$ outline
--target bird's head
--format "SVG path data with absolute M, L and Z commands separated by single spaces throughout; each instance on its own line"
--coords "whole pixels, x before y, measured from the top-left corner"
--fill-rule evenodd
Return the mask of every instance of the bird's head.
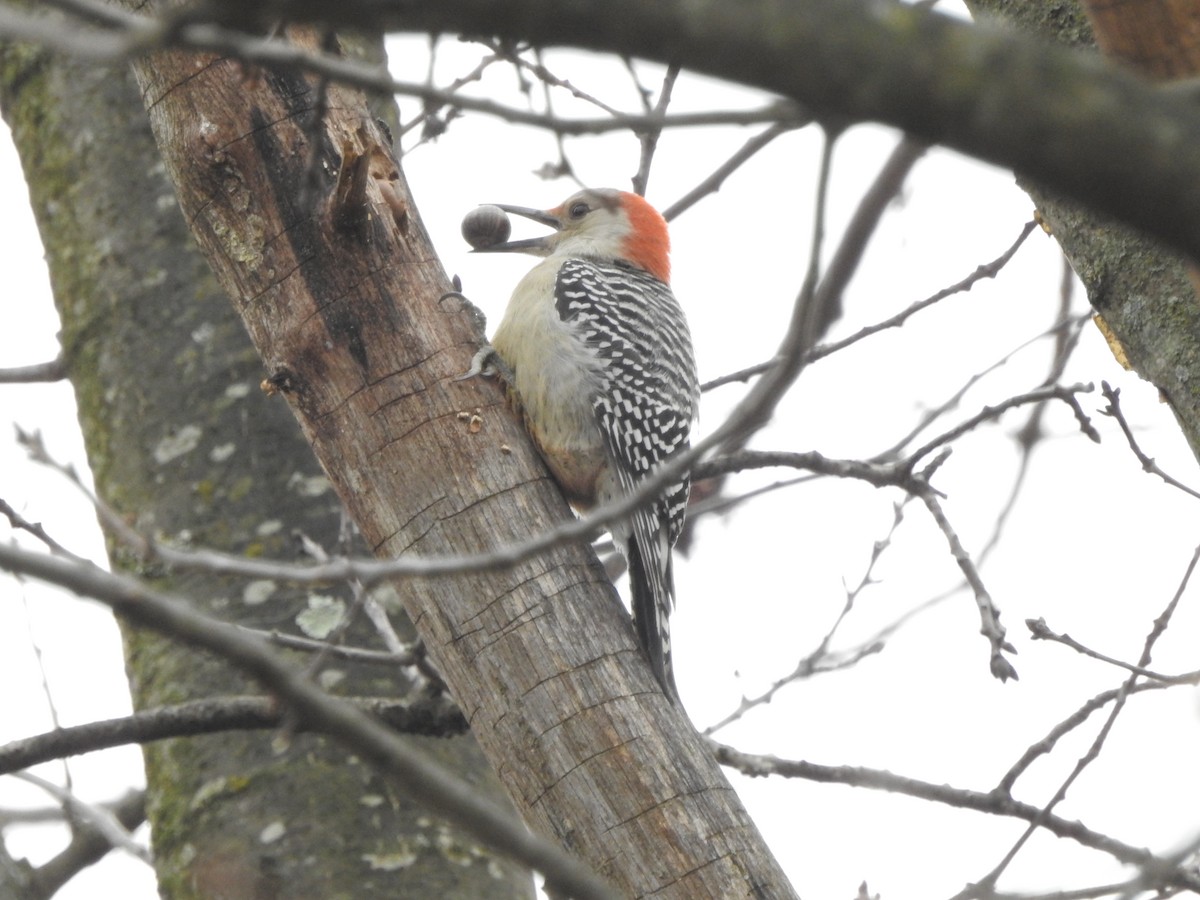
M 551 234 L 536 238 L 504 242 L 478 248 L 478 252 L 525 252 L 541 256 L 558 256 L 629 262 L 667 283 L 670 273 L 668 232 L 665 219 L 639 195 L 613 189 L 585 189 L 573 195 L 556 208 L 541 210 L 496 204 L 504 212 L 528 218 L 552 228 Z

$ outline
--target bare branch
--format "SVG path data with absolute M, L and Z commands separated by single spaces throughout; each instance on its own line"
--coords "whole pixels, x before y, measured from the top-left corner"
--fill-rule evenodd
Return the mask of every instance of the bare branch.
M 277 646 L 312 652 L 324 653 L 331 658 L 342 659 L 370 665 L 392 666 L 414 665 L 417 655 L 407 648 L 404 652 L 398 653 L 332 644 L 328 642 L 277 631 L 266 632 L 253 629 L 247 629 Z
M 256 730 L 276 728 L 285 723 L 285 709 L 272 697 L 234 696 L 211 698 L 135 712 L 128 716 L 62 728 L 0 746 L 0 774 L 9 774 L 44 762 L 134 743 L 143 744 L 160 740 L 237 730 Z M 423 697 L 409 700 L 376 697 L 339 699 L 356 707 L 398 732 L 435 737 L 447 737 L 466 732 L 467 725 L 460 710 L 446 697 Z
M 1200 835 L 1198 835 L 1165 858 L 1142 865 L 1138 874 L 1124 890 L 1118 900 L 1133 900 L 1142 892 L 1146 890 L 1157 889 L 1159 897 L 1172 897 L 1174 892 L 1167 892 L 1166 884 L 1171 874 L 1179 868 L 1185 866 L 1194 872 L 1198 870 L 1196 854 L 1200 851 Z
M 761 1 L 743 4 L 735 18 L 716 0 L 680 8 L 664 8 L 660 15 L 646 16 L 640 0 L 564 6 L 549 0 L 522 0 L 521 11 L 476 0 L 419 5 L 381 0 L 357 0 L 331 5 L 295 0 L 272 8 L 281 16 L 435 32 L 490 33 L 543 45 L 567 44 L 644 56 L 796 98 L 821 115 L 889 123 L 923 140 L 937 141 L 1048 183 L 1193 255 L 1200 247 L 1200 205 L 1187 185 L 1200 185 L 1200 158 L 1194 138 L 1200 115 L 1179 92 L 1159 92 L 1134 76 L 1089 55 L 1071 52 L 1001 29 L 983 29 L 917 6 L 897 8 L 889 18 L 870 16 L 866 0 L 811 0 L 797 7 Z M 43 16 L 6 14 L 0 25 L 5 34 L 103 58 L 162 47 L 168 39 L 180 46 L 234 53 L 248 60 L 262 48 L 244 34 L 194 22 L 173 26 L 129 15 L 121 27 L 78 35 Z M 993 72 L 1000 65 L 1029 77 L 996 79 Z M 853 39 L 829 41 L 828 34 L 845 35 L 848 22 L 854 22 Z M 974 115 L 978 109 L 1019 111 L 1013 115 Z M 1052 132 L 1060 136 L 1051 149 L 1039 136 Z M 763 43 L 762 34 L 786 34 L 789 38 Z
M 1177 684 L 1200 684 L 1200 670 L 1179 675 L 1166 675 L 1108 656 L 1083 645 L 1066 633 L 1059 634 L 1051 630 L 1043 618 L 1027 619 L 1026 623 L 1034 640 L 1044 640 L 1062 644 L 1085 656 L 1098 660 L 1133 673 L 1142 677 L 1161 682 L 1166 685 Z
M 991 644 L 991 673 L 1002 681 L 1019 678 L 1016 671 L 1003 652 L 1015 653 L 1016 649 L 1006 638 L 1006 630 L 999 620 L 1000 614 L 983 582 L 975 563 L 963 547 L 957 534 L 945 514 L 936 493 L 929 487 L 918 494 L 947 540 L 952 555 L 973 591 L 981 621 L 981 632 Z
M 900 140 L 870 186 L 861 198 L 818 288 L 816 305 L 822 312 L 823 318 L 815 323 L 816 335 L 823 335 L 842 314 L 842 295 L 857 269 L 870 239 L 875 232 L 885 211 L 901 190 L 908 174 L 929 148 L 924 143 L 905 137 Z
M 1040 819 L 1039 825 L 1056 836 L 1073 840 L 1082 845 L 1107 854 L 1123 863 L 1142 866 L 1156 858 L 1146 849 L 1129 845 L 1086 827 L 1077 820 L 1067 820 L 1052 814 L 1045 815 L 1037 806 L 1017 801 L 1000 791 L 981 792 L 926 782 L 880 770 L 847 766 L 825 766 L 801 760 L 790 760 L 768 755 L 748 754 L 709 739 L 719 761 L 751 777 L 777 776 L 803 779 L 821 783 L 835 783 L 902 794 L 959 808 L 1033 822 Z M 1166 882 L 1200 890 L 1200 876 L 1184 869 L 1177 869 Z
M 73 824 L 71 841 L 68 846 L 53 858 L 39 866 L 31 875 L 31 883 L 27 893 L 20 895 L 28 900 L 47 900 L 84 868 L 99 861 L 112 849 L 112 845 L 105 834 L 83 822 L 77 822 Z M 124 831 L 133 833 L 145 820 L 145 796 L 143 791 L 131 791 L 113 804 L 105 804 L 101 806 Z
M 793 671 L 775 681 L 762 693 L 752 698 L 743 696 L 737 708 L 712 725 L 705 728 L 702 734 L 710 735 L 743 718 L 747 712 L 770 703 L 781 689 L 795 682 L 818 674 L 832 672 L 852 667 L 865 658 L 881 652 L 885 645 L 881 642 L 868 642 L 850 651 L 842 653 L 830 653 L 823 647 L 803 657 Z
M 1156 461 L 1141 450 L 1120 407 L 1120 390 L 1112 388 L 1107 381 L 1102 381 L 1102 393 L 1108 402 L 1103 414 L 1114 418 L 1120 427 L 1131 449 L 1141 464 L 1144 471 L 1156 475 L 1168 484 L 1195 498 L 1200 498 L 1200 491 L 1191 488 L 1166 473 L 1157 465 Z
M 693 467 L 692 472 L 697 479 L 714 477 L 732 472 L 771 467 L 783 467 L 801 469 L 824 475 L 865 481 L 878 487 L 896 486 L 915 494 L 922 488 L 913 479 L 912 468 L 933 449 L 951 442 L 982 422 L 993 420 L 1011 409 L 1055 399 L 1065 402 L 1074 410 L 1079 406 L 1077 395 L 1095 390 L 1091 384 L 1045 386 L 1011 397 L 1002 403 L 989 407 L 947 432 L 925 447 L 903 459 L 886 461 L 829 458 L 815 451 L 802 452 L 741 450 L 702 461 Z
M 967 292 L 979 281 L 985 278 L 994 278 L 1013 257 L 1029 235 L 1036 227 L 1036 221 L 1026 223 L 1017 239 L 1001 256 L 990 262 L 979 266 L 967 277 L 925 299 L 914 303 L 899 313 L 873 325 L 865 327 L 844 339 L 828 344 L 821 344 L 811 350 L 806 359 L 806 364 L 830 355 L 881 331 L 902 326 L 913 315 L 955 294 Z M 762 374 L 774 364 L 774 359 L 710 381 L 701 386 L 703 391 L 734 382 L 743 382 L 756 375 Z
M 65 363 L 61 356 L 47 362 L 19 367 L 6 368 L 0 369 L 0 384 L 55 382 L 60 381 L 66 378 Z
M 743 697 L 737 708 L 702 732 L 708 736 L 740 719 L 750 710 L 770 703 L 778 691 L 788 684 L 815 674 L 843 669 L 855 665 L 862 659 L 880 652 L 884 649 L 883 634 L 863 642 L 854 648 L 834 654 L 829 651 L 834 635 L 851 610 L 857 597 L 872 582 L 872 573 L 877 562 L 890 543 L 903 518 L 903 508 L 908 499 L 894 505 L 894 517 L 892 525 L 884 539 L 875 542 L 867 568 L 855 589 L 848 589 L 844 607 L 815 650 L 803 657 L 792 672 L 772 683 L 766 691 L 754 698 Z
M 605 118 L 569 119 L 523 110 L 458 93 L 459 84 L 443 90 L 432 85 L 394 80 L 384 68 L 326 53 L 314 53 L 278 38 L 260 38 L 205 22 L 177 23 L 113 10 L 112 22 L 119 30 L 66 30 L 58 18 L 18 13 L 6 7 L 0 9 L 0 35 L 13 39 L 28 40 L 84 58 L 100 61 L 119 59 L 170 47 L 225 53 L 246 62 L 274 68 L 297 69 L 369 91 L 416 97 L 436 106 L 449 106 L 494 116 L 513 123 L 543 128 L 559 134 L 575 135 L 726 124 L 749 125 L 785 121 L 798 117 L 794 105 L 782 100 L 758 110 L 709 111 L 665 116 L 614 112 Z
M 933 439 L 910 454 L 909 458 L 915 462 L 926 456 L 986 422 L 994 420 L 1010 409 L 1033 402 L 1040 403 L 1050 399 L 1059 399 L 1071 408 L 1083 433 L 1095 443 L 1100 443 L 1100 436 L 1081 407 L 1076 394 L 1094 391 L 1094 385 L 1090 384 L 1067 387 L 1053 385 L 1011 397 L 994 406 L 985 406 L 980 412 Z
M 890 464 L 866 461 L 833 461 L 815 453 L 768 453 L 744 451 L 728 454 L 695 467 L 694 473 L 697 478 L 713 477 L 730 471 L 761 465 L 788 465 L 867 481 L 877 486 L 891 485 L 901 487 L 922 501 L 946 538 L 952 555 L 974 593 L 981 620 L 981 633 L 987 637 L 992 647 L 990 667 L 993 675 L 1002 680 L 1017 679 L 1016 670 L 1003 654 L 1017 650 L 1006 638 L 1006 630 L 999 620 L 1000 613 L 984 584 L 976 564 L 962 545 L 929 481 L 932 471 L 945 459 L 945 452 L 937 458 L 921 473 L 913 473 L 913 467 L 934 449 L 950 442 L 978 425 L 1020 405 L 1040 402 L 1052 398 L 1063 400 L 1072 408 L 1086 429 L 1092 428 L 1076 399 L 1076 393 L 1093 390 L 1090 385 L 1061 386 L 1053 385 L 1011 398 L 995 407 L 989 407 L 898 463 Z
M 151 857 L 147 848 L 135 842 L 127 830 L 114 817 L 111 812 L 99 806 L 83 802 L 70 791 L 28 771 L 8 772 L 13 777 L 34 785 L 48 793 L 65 806 L 71 817 L 84 821 L 102 835 L 105 840 L 113 847 L 125 850 L 131 855 L 145 863 L 151 864 Z
M 89 564 L 74 563 L 0 544 L 0 567 L 53 583 L 104 602 L 127 619 L 215 653 L 253 674 L 289 704 L 299 720 L 340 740 L 402 783 L 414 798 L 485 843 L 545 874 L 551 881 L 577 897 L 615 899 L 616 894 L 562 849 L 527 830 L 520 821 L 483 798 L 474 787 L 452 776 L 357 708 L 326 694 L 295 673 L 265 642 L 232 626 L 210 620 L 186 604 L 159 593 L 126 576 L 105 572 Z
M 976 554 L 977 563 L 981 565 L 998 545 L 1010 516 L 1015 509 L 1030 470 L 1034 449 L 1044 437 L 1042 421 L 1051 404 L 1047 401 L 1034 405 L 1025 423 L 1016 433 L 1015 437 L 1020 456 L 1016 473 L 1004 504 L 997 514 L 991 534 Z M 1056 327 L 1053 332 L 1055 348 L 1044 385 L 1055 383 L 1062 377 L 1068 362 L 1078 345 L 1083 326 L 1088 319 L 1084 316 L 1072 316 L 1071 311 L 1075 280 L 1073 271 L 1065 257 L 1062 260 L 1062 273 L 1059 296 L 1060 304 L 1056 318 L 1058 323 L 1070 323 L 1069 327 Z M 1076 408 L 1077 419 L 1081 410 Z
M 693 468 L 694 477 L 698 479 L 711 478 L 731 473 L 771 467 L 783 467 L 806 470 L 823 475 L 861 480 L 878 487 L 894 486 L 907 487 L 911 474 L 903 462 L 881 463 L 857 460 L 828 458 L 815 451 L 800 452 L 778 451 L 739 450 L 702 461 Z
M 1055 806 L 1064 799 L 1070 787 L 1082 773 L 1099 755 L 1139 676 L 1135 673 L 1130 675 L 1118 691 L 1109 715 L 1084 755 L 1078 759 L 1073 769 L 1022 835 L 1017 840 L 1004 857 L 978 884 L 986 889 L 993 888 L 998 879 L 1032 835 L 1050 815 Z M 1159 637 L 1164 633 L 1200 559 L 1200 546 L 1197 546 L 1175 593 L 1162 612 L 1156 619 L 1144 643 L 1143 651 L 1139 660 L 1139 667 L 1146 667 L 1150 660 L 1153 647 Z M 964 899 L 975 895 L 975 885 L 958 895 Z M 1151 862 L 1138 864 L 1150 869 L 1155 865 Z
M 1067 718 L 1054 726 L 1046 736 L 1028 748 L 1019 759 L 1000 780 L 994 791 L 1009 794 L 1022 774 L 1039 758 L 1052 752 L 1058 741 L 1088 719 L 1092 713 L 1113 702 L 1121 696 L 1121 689 L 1111 689 L 1092 698 Z M 1159 682 L 1139 682 L 1129 688 L 1127 693 L 1132 694 L 1145 691 L 1165 689 L 1169 685 Z
M 1035 342 L 1049 335 L 1055 335 L 1064 329 L 1075 330 L 1081 317 L 1073 317 L 1059 322 L 1039 335 L 1029 339 L 982 370 L 973 374 L 946 400 L 924 414 L 919 422 L 903 436 L 889 447 L 875 455 L 875 459 L 886 459 L 900 454 L 908 444 L 949 411 L 957 408 L 970 389 L 991 373 L 1006 365 L 1018 353 Z M 1098 441 L 1098 436 L 1081 407 L 1074 406 L 1073 411 L 1083 430 L 1093 441 Z
M 1137 879 L 1132 879 L 1125 882 L 1104 884 L 1089 887 L 1066 890 L 1059 890 L 1036 893 L 1009 893 L 992 890 L 987 894 L 987 900 L 1092 900 L 1113 895 L 1136 884 Z M 1165 898 L 1173 894 L 1161 894 L 1160 897 Z
M 663 210 L 662 214 L 667 221 L 671 221 L 693 206 L 705 197 L 719 191 L 729 176 L 778 137 L 784 134 L 807 126 L 812 121 L 788 120 L 775 123 L 757 135 L 751 138 L 734 154 L 694 188 L 674 203 Z
M 510 47 L 493 41 L 488 44 L 497 54 L 523 71 L 530 73 L 547 87 L 557 87 L 565 90 L 577 99 L 594 106 L 612 116 L 621 116 L 620 111 L 591 94 L 580 89 L 567 80 L 558 77 L 545 66 L 539 54 L 537 63 L 532 63 L 513 52 Z
M 816 336 L 815 323 L 820 320 L 821 312 L 815 302 L 826 228 L 828 191 L 832 162 L 832 151 L 837 135 L 826 130 L 816 184 L 816 194 L 813 210 L 813 226 L 806 273 L 798 295 L 794 303 L 788 327 L 771 369 L 754 386 L 721 428 L 701 443 L 713 446 L 742 446 L 751 434 L 767 424 L 776 405 L 799 376 L 805 365 L 805 356 L 812 347 Z
M 645 196 L 652 163 L 662 128 L 637 132 L 641 149 L 638 169 L 632 180 L 632 192 Z M 664 75 L 657 102 L 651 109 L 646 99 L 647 113 L 664 116 L 669 105 L 674 85 L 680 71 L 678 65 L 670 65 Z M 647 96 L 643 93 L 644 101 Z
M 67 824 L 67 816 L 60 804 L 33 808 L 0 808 L 0 830 L 15 824 Z M 126 802 L 135 801 L 140 805 L 145 803 L 144 790 L 130 789 L 118 800 L 97 804 L 114 813 Z M 133 826 L 126 829 L 133 830 Z
M 914 303 L 895 315 L 878 323 L 864 328 L 842 340 L 814 348 L 813 361 L 837 352 L 874 334 L 888 329 L 900 327 L 915 314 L 953 295 L 969 292 L 977 283 L 985 279 L 994 279 L 1012 259 L 1036 227 L 1036 222 L 1031 220 L 1025 224 L 1017 238 L 1000 256 L 989 262 L 977 266 L 973 272 L 956 283 L 940 290 L 929 297 Z M 897 148 L 898 153 L 902 146 Z
M 0 514 L 7 518 L 11 527 L 15 530 L 25 531 L 39 540 L 53 553 L 66 556 L 75 556 L 64 547 L 51 537 L 40 522 L 30 522 L 22 516 L 6 501 L 0 498 Z
M 560 176 L 570 176 L 577 184 L 582 185 L 567 154 L 564 133 L 555 131 L 554 135 L 556 148 L 559 156 L 557 164 L 543 166 L 538 172 L 544 177 L 549 178 Z M 551 81 L 542 78 L 541 83 L 543 93 L 545 112 L 549 115 L 555 115 L 554 108 L 554 97 Z M 543 55 L 539 48 L 536 52 L 537 68 L 550 75 L 542 63 Z M 514 55 L 512 58 L 519 68 L 524 61 Z M 575 92 L 574 87 L 563 84 L 577 96 L 583 92 Z M 589 101 L 602 105 L 592 98 L 588 97 Z
M 430 133 L 440 133 L 445 128 L 446 120 L 439 120 L 431 124 L 436 115 L 446 104 L 426 98 L 420 113 L 407 123 L 401 123 L 395 138 L 397 148 L 401 138 L 418 126 L 424 126 L 422 142 Z M 500 59 L 499 55 L 493 54 L 483 58 L 470 72 L 456 79 L 442 90 L 448 95 L 457 96 L 460 90 L 467 85 L 479 81 L 488 67 Z M 434 91 L 433 76 L 434 50 L 436 46 L 436 39 L 431 39 L 430 66 L 426 85 Z

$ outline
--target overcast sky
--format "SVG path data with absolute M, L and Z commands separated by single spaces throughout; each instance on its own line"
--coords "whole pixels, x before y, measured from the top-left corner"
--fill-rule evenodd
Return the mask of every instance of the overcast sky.
M 1052 407 L 1017 507 L 982 572 L 1015 645 L 1019 683 L 992 679 L 973 597 L 960 589 L 891 636 L 885 651 L 846 671 L 798 682 L 715 737 L 742 749 L 823 763 L 876 767 L 961 788 L 989 790 L 1023 751 L 1092 695 L 1121 684 L 1122 672 L 1049 643 L 1029 641 L 1023 620 L 1036 617 L 1113 657 L 1135 661 L 1153 621 L 1175 592 L 1199 537 L 1195 502 L 1141 471 L 1096 393 L 1083 400 L 1104 440 L 1096 447 L 1080 435 L 1066 407 Z M 709 727 L 784 675 L 822 639 L 891 527 L 899 493 L 826 478 L 766 494 L 728 515 L 702 521 L 694 551 L 677 568 L 679 607 L 673 628 L 680 693 L 697 727 Z M 938 434 L 992 402 L 1037 387 L 1046 374 L 1052 343 L 1034 339 L 1056 320 L 1063 263 L 1052 239 L 1036 231 L 1002 275 L 807 370 L 755 447 L 864 458 L 887 448 L 970 379 L 1003 358 L 927 436 Z M 764 360 L 775 351 L 806 264 L 820 133 L 812 128 L 781 139 L 673 225 L 674 287 L 690 316 L 703 380 Z M 748 781 L 730 774 L 802 896 L 849 899 L 863 879 L 886 900 L 945 898 L 994 867 L 1023 828 L 1017 823 L 876 792 L 778 779 Z M 1031 217 L 1033 204 L 1006 173 L 936 150 L 919 164 L 871 247 L 833 336 L 846 336 L 960 280 L 1004 251 Z M 534 172 L 558 154 L 549 135 L 470 114 L 403 160 L 418 206 L 446 266 L 494 324 L 528 258 L 470 255 L 457 230 L 463 214 L 480 202 L 552 206 L 576 189 L 568 179 L 547 182 Z M 1191 799 L 1200 787 L 1200 712 L 1193 687 L 1131 701 L 1104 750 L 1057 812 L 1128 842 L 1165 853 L 1200 831 Z M 63 723 L 83 722 L 129 711 L 117 633 L 102 607 L 11 579 L 0 579 L 0 676 L 6 686 L 0 742 L 50 728 L 35 646 Z M 68 386 L 0 387 L 0 496 L 71 548 L 101 558 L 103 546 L 90 511 L 57 477 L 25 462 L 11 425 L 42 430 L 54 455 L 85 466 Z M 19 168 L 6 135 L 0 146 L 7 326 L 0 330 L 0 366 L 37 363 L 55 356 L 57 323 Z M 960 583 L 959 571 L 925 510 L 913 502 L 833 647 L 847 648 Z M 1026 421 L 1019 410 L 962 441 L 934 480 L 965 547 L 974 554 L 987 542 L 1016 476 L 1013 432 Z M 1112 381 L 1146 451 L 1181 480 L 1200 485 L 1194 460 L 1154 389 L 1118 367 L 1095 327 L 1088 325 L 1062 383 Z M 647 197 L 665 207 L 692 188 L 754 132 L 733 128 L 670 132 L 661 139 Z M 1060 840 L 1037 835 L 1000 884 L 1007 891 L 1075 887 L 1123 877 L 1107 859 Z M 833 172 L 829 232 L 833 242 L 897 136 L 889 130 L 863 126 L 841 139 Z M 588 185 L 626 187 L 637 166 L 637 141 L 616 135 L 567 143 L 576 174 Z M 71 760 L 75 790 L 87 800 L 106 801 L 140 779 L 138 751 L 126 748 Z M 140 900 L 157 896 L 147 868 L 117 852 L 59 894 L 65 900 L 115 895 Z M 619 64 L 579 54 L 549 54 L 551 70 L 616 106 L 636 111 L 638 100 Z M 1154 656 L 1154 668 L 1167 672 L 1196 669 L 1197 593 L 1191 588 Z M 1095 735 L 1096 721 L 1039 764 L 1019 784 L 1019 799 L 1044 803 Z M 675 110 L 755 106 L 764 98 L 685 74 L 675 89 Z M 38 861 L 54 853 L 59 836 L 44 828 L 5 832 L 10 853 Z M 714 427 L 745 389 L 730 385 L 704 397 L 701 432 Z M 438 75 L 447 80 L 472 68 L 479 50 L 446 41 Z M 0 807 L 46 804 L 47 798 L 28 786 L 0 778 Z M 472 91 L 520 104 L 511 72 L 498 70 Z M 404 44 L 405 79 L 424 77 L 424 40 Z M 795 474 L 766 471 L 734 479 L 739 493 Z M 595 113 L 560 96 L 555 107 L 563 115 Z M 38 774 L 61 782 L 62 766 L 43 766 Z M 649 85 L 660 70 L 639 67 Z M 1073 309 L 1086 309 L 1078 287 Z

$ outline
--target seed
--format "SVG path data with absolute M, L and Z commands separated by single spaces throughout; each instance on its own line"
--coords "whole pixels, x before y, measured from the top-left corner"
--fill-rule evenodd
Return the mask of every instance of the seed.
M 461 228 L 462 236 L 475 249 L 485 249 L 507 241 L 511 233 L 511 224 L 506 213 L 496 205 L 482 205 L 467 213 L 462 222 Z

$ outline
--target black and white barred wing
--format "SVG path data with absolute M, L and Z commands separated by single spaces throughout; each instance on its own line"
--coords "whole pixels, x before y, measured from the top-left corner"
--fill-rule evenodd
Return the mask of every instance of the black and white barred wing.
M 572 259 L 561 267 L 556 286 L 556 309 L 563 320 L 572 323 L 603 364 L 592 406 L 623 494 L 631 493 L 640 481 L 665 461 L 687 447 L 698 399 L 696 374 L 690 335 L 682 312 L 668 285 L 643 271 L 621 264 Z M 668 620 L 674 601 L 670 551 L 682 529 L 690 484 L 687 476 L 668 486 L 654 502 L 634 513 L 631 529 L 614 528 L 619 545 L 625 531 L 632 531 L 624 551 L 630 567 L 635 627 L 661 681 L 672 690 Z

